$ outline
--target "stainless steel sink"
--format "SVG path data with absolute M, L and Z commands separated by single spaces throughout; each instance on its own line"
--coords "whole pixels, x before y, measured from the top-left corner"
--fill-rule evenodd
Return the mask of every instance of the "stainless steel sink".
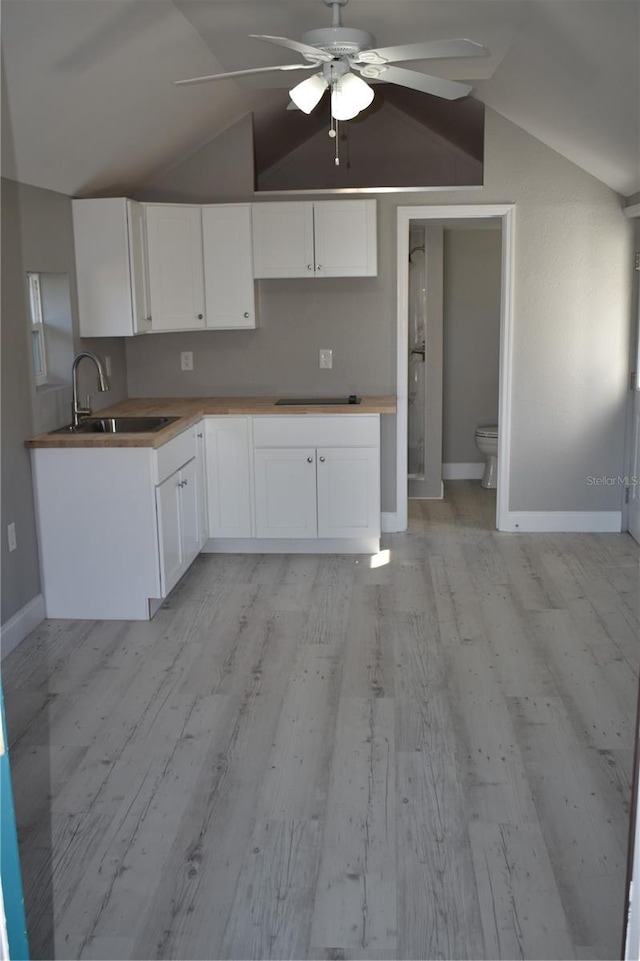
M 72 434 L 95 433 L 111 434 L 152 432 L 157 431 L 179 419 L 178 417 L 143 416 L 137 417 L 118 416 L 114 417 L 87 417 L 76 427 L 69 425 L 50 432 L 55 434 L 64 433 Z

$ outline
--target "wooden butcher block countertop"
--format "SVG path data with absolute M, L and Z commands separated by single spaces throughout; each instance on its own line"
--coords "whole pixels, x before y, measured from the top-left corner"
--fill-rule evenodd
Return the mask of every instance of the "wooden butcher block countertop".
M 140 433 L 97 434 L 49 433 L 41 434 L 26 441 L 26 446 L 36 448 L 68 448 L 159 447 L 205 415 L 333 415 L 392 414 L 396 412 L 396 397 L 392 395 L 363 396 L 360 404 L 336 404 L 290 405 L 275 406 L 276 397 L 221 397 L 129 399 L 95 412 L 94 417 L 137 416 L 163 416 L 178 417 L 178 420 L 157 431 Z

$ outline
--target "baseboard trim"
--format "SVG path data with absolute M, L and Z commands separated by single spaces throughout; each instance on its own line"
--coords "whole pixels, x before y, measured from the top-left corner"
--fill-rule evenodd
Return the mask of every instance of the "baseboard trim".
M 289 554 L 377 554 L 380 549 L 380 540 L 376 537 L 366 537 L 364 538 L 336 538 L 290 539 L 228 538 L 219 538 L 209 539 L 202 548 L 202 553 L 270 554 L 274 553 Z
M 554 532 L 619 533 L 622 529 L 622 516 L 621 511 L 597 512 L 567 512 L 557 511 L 549 512 L 541 511 L 539 512 L 508 512 L 505 519 L 505 524 L 498 529 L 507 532 Z
M 43 594 L 39 594 L 30 601 L 4 624 L 0 628 L 0 655 L 2 659 L 9 653 L 45 619 L 45 606 Z
M 398 516 L 397 512 L 381 512 L 381 531 L 384 533 L 395 533 L 400 531 Z
M 483 475 L 485 464 L 475 462 L 473 463 L 443 463 L 442 468 L 442 474 L 443 480 L 481 479 Z

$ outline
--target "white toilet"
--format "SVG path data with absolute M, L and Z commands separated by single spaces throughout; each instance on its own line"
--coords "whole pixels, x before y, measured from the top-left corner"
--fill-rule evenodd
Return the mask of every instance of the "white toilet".
M 496 488 L 497 484 L 498 429 L 498 425 L 491 425 L 489 426 L 478 426 L 475 432 L 475 438 L 476 444 L 479 450 L 485 457 L 485 467 L 483 476 L 481 482 L 481 486 L 485 488 L 492 489 Z

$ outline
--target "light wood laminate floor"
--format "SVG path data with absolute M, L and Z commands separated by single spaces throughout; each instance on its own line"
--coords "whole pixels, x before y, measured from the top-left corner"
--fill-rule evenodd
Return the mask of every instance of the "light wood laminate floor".
M 444 502 L 413 501 L 409 534 L 387 536 L 388 563 L 373 568 L 366 556 L 201 556 L 151 623 L 46 621 L 3 664 L 30 940 L 34 958 L 318 959 L 615 958 L 620 951 L 638 663 L 638 548 L 628 535 L 500 534 L 494 531 L 495 497 L 472 482 L 448 483 Z

